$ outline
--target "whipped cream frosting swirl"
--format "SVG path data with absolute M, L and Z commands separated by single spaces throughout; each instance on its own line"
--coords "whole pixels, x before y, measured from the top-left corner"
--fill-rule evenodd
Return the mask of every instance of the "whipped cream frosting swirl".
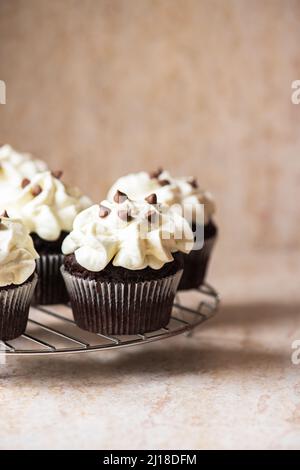
M 199 188 L 194 178 L 190 177 L 174 178 L 166 171 L 159 171 L 152 175 L 146 172 L 141 172 L 129 174 L 118 179 L 112 186 L 107 195 L 107 199 L 111 201 L 117 189 L 126 193 L 131 199 L 140 199 L 146 197 L 151 193 L 155 192 L 159 202 L 167 205 L 176 211 L 181 213 L 189 222 L 196 222 L 207 224 L 212 217 L 215 211 L 215 204 L 212 196 L 210 193 Z
M 32 275 L 35 270 L 36 266 L 35 260 L 39 257 L 38 253 L 35 251 L 32 239 L 21 220 L 11 218 L 4 216 L 0 216 L 0 287 L 8 286 L 12 284 L 19 285 L 23 283 Z
M 173 261 L 172 253 L 179 251 L 189 253 L 193 247 L 193 233 L 187 221 L 179 215 L 170 211 L 168 207 L 155 204 L 155 196 L 151 203 L 144 201 L 133 201 L 125 197 L 116 202 L 116 194 L 115 200 L 111 201 L 104 200 L 100 205 L 94 205 L 80 213 L 74 220 L 73 230 L 65 239 L 62 246 L 62 250 L 65 255 L 74 253 L 78 263 L 89 271 L 98 272 L 104 269 L 111 261 L 114 266 L 120 266 L 132 270 L 138 270 L 148 267 L 158 270 L 166 263 Z
M 21 183 L 24 178 L 31 178 L 36 174 L 40 172 L 48 170 L 46 163 L 40 160 L 33 158 L 31 154 L 25 153 L 20 153 L 15 150 L 9 145 L 4 145 L 0 147 L 0 202 L 1 208 L 6 209 L 7 205 L 20 191 Z
M 36 233 L 41 238 L 48 241 L 54 241 L 58 239 L 62 231 L 71 232 L 74 219 L 79 212 L 80 212 L 92 204 L 88 197 L 82 195 L 78 189 L 66 185 L 58 178 L 53 176 L 49 170 L 34 176 L 21 191 L 19 195 L 9 204 L 9 211 L 12 216 L 21 218 L 30 233 Z

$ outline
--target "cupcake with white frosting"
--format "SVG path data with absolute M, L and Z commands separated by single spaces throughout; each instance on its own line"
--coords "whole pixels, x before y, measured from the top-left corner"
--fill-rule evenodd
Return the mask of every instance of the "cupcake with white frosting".
M 215 204 L 212 195 L 208 192 L 199 187 L 198 183 L 194 177 L 179 177 L 175 178 L 168 172 L 160 169 L 152 173 L 144 172 L 129 174 L 120 178 L 116 181 L 108 192 L 107 199 L 111 201 L 117 188 L 118 189 L 128 194 L 129 197 L 136 199 L 147 197 L 150 193 L 155 192 L 157 196 L 158 202 L 168 205 L 171 210 L 181 214 L 189 223 L 194 233 L 195 241 L 194 248 L 189 254 L 184 256 L 185 265 L 179 288 L 181 290 L 197 288 L 204 282 L 212 250 L 216 240 L 217 234 L 217 228 L 213 220 L 215 209 Z
M 158 205 L 156 195 L 152 193 L 146 200 L 133 201 L 120 191 L 116 191 L 112 201 L 105 200 L 99 205 L 94 205 L 79 214 L 75 219 L 72 232 L 63 240 L 62 251 L 66 255 L 62 272 L 69 294 L 76 324 L 84 329 L 105 334 L 136 334 L 159 329 L 167 325 L 169 321 L 174 298 L 182 272 L 182 253 L 188 253 L 193 245 L 193 234 L 188 223 L 179 215 L 169 210 L 167 206 Z
M 53 173 L 46 171 L 35 175 L 30 179 L 25 177 L 21 183 L 21 192 L 10 202 L 9 209 L 11 215 L 21 218 L 33 238 L 35 248 L 40 256 L 37 265 L 39 280 L 34 298 L 34 303 L 45 304 L 52 304 L 66 302 L 68 298 L 60 272 L 60 267 L 63 261 L 63 255 L 61 251 L 61 244 L 72 228 L 73 222 L 76 216 L 91 204 L 89 198 L 83 196 L 79 190 L 65 185 L 61 180 L 62 172 Z
M 38 277 L 35 273 L 38 254 L 34 248 L 33 242 L 27 230 L 21 220 L 8 217 L 6 212 L 0 216 L 0 340 L 8 340 L 13 339 L 21 335 L 25 330 L 28 318 L 29 308 Z
M 8 144 L 0 146 L 0 203 L 1 209 L 9 207 L 9 203 L 18 195 L 21 189 L 21 184 L 24 178 L 31 178 L 36 174 L 40 172 L 48 170 L 46 163 L 40 160 L 35 158 L 29 153 L 21 153 L 13 149 L 10 145 Z

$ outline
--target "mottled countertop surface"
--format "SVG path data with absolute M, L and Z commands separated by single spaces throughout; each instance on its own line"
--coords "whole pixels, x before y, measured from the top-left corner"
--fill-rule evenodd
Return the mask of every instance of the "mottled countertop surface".
M 260 256 L 241 259 L 211 267 L 210 280 L 221 292 L 223 300 L 219 314 L 208 323 L 199 328 L 192 338 L 182 336 L 130 349 L 59 357 L 21 358 L 10 357 L 6 364 L 0 365 L 0 448 L 27 449 L 33 448 L 130 449 L 205 449 L 224 448 L 291 449 L 300 448 L 300 365 L 292 365 L 291 358 L 293 341 L 300 338 L 300 316 L 299 261 L 296 256 L 282 256 Z

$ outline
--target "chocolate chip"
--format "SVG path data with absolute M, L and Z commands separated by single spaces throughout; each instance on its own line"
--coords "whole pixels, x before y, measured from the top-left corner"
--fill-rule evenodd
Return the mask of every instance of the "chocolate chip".
M 21 183 L 21 186 L 23 190 L 29 183 L 30 185 L 30 180 L 28 178 L 24 178 Z
M 104 218 L 108 216 L 110 214 L 111 210 L 107 207 L 101 204 L 99 206 L 100 210 L 99 211 L 99 217 Z
M 118 215 L 123 221 L 128 222 L 132 220 L 133 219 L 128 210 L 119 210 L 118 213 Z
M 36 186 L 35 184 L 31 190 L 31 194 L 35 197 L 39 195 L 42 191 L 42 189 L 40 185 L 36 184 Z
M 52 176 L 58 179 L 62 179 L 61 178 L 63 174 L 63 171 L 59 170 L 55 170 L 57 171 L 53 171 L 51 172 Z
M 153 223 L 155 223 L 157 219 L 157 215 L 159 215 L 154 211 L 148 211 L 147 215 L 146 213 L 146 217 L 148 221 L 148 222 Z
M 1 220 L 2 217 L 9 218 L 9 216 L 6 210 L 4 210 L 4 211 L 0 216 L 0 225 L 2 222 L 2 218 Z
M 198 186 L 198 183 L 196 179 L 197 178 L 193 178 L 189 180 L 189 184 L 195 189 L 196 189 L 200 186 Z
M 160 167 L 155 171 L 149 172 L 149 177 L 152 179 L 157 179 L 163 171 L 164 170 Z
M 165 179 L 161 180 L 159 180 L 160 187 L 161 186 L 165 186 L 171 184 L 169 180 Z
M 145 201 L 149 203 L 150 204 L 157 204 L 157 195 L 154 193 L 151 194 L 145 198 Z
M 116 203 L 123 203 L 127 198 L 128 200 L 128 196 L 124 193 L 118 190 L 117 190 L 114 196 L 114 198 L 113 198 Z

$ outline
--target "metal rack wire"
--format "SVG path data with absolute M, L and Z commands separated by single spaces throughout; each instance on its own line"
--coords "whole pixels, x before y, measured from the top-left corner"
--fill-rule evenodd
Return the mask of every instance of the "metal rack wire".
M 185 292 L 179 293 L 176 297 L 170 322 L 167 327 L 154 332 L 136 335 L 124 336 L 109 336 L 87 332 L 77 327 L 73 319 L 70 305 L 61 305 L 48 307 L 40 306 L 31 309 L 27 329 L 21 337 L 14 340 L 0 342 L 0 354 L 15 355 L 40 355 L 78 353 L 96 351 L 139 345 L 175 336 L 183 333 L 190 332 L 196 327 L 213 316 L 217 310 L 219 302 L 219 296 L 215 289 L 208 284 L 204 284 L 196 291 L 198 304 L 195 308 L 195 297 Z M 193 298 L 193 305 L 188 301 Z

